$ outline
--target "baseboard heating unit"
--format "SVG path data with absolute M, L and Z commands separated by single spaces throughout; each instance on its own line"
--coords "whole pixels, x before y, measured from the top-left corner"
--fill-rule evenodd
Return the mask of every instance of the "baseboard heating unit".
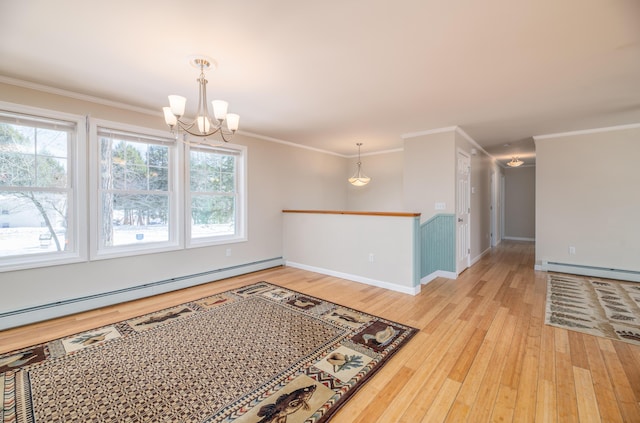
M 39 305 L 0 313 L 0 330 L 11 328 L 89 310 L 164 293 L 193 286 L 283 265 L 283 257 L 278 257 L 239 265 L 222 268 L 195 274 L 187 275 L 106 292 Z
M 602 278 L 640 282 L 640 271 L 625 270 L 619 269 L 598 267 L 582 265 L 543 261 L 542 270 L 556 272 L 598 277 Z

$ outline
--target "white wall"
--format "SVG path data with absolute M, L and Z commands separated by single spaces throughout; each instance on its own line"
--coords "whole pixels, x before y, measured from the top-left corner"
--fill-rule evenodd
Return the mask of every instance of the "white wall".
M 288 265 L 348 279 L 411 294 L 419 293 L 419 259 L 416 254 L 417 217 L 378 216 L 364 215 L 314 213 L 284 213 L 284 256 Z
M 533 166 L 522 167 L 505 169 L 505 209 L 504 236 L 506 239 L 525 240 L 529 240 L 533 241 L 535 238 L 535 211 L 536 197 L 535 182 L 536 168 Z
M 173 278 L 282 257 L 282 208 L 320 208 L 345 209 L 347 205 L 347 186 L 345 179 L 347 160 L 341 157 L 240 135 L 236 135 L 233 142 L 248 146 L 248 242 L 120 258 L 0 273 L 0 313 L 90 295 L 128 288 Z M 126 110 L 8 85 L 0 84 L 3 101 L 98 118 L 157 129 L 166 130 L 161 111 L 155 115 Z M 231 257 L 226 256 L 226 248 L 231 248 Z
M 403 193 L 405 210 L 421 213 L 421 223 L 440 213 L 455 213 L 455 131 L 450 131 L 434 133 L 405 139 L 404 146 Z M 445 210 L 435 210 L 435 203 L 445 203 Z
M 362 187 L 355 187 L 348 183 L 347 179 L 355 174 L 357 158 L 349 159 L 348 169 L 344 182 L 348 187 L 348 194 L 347 209 L 355 211 L 383 211 L 388 212 L 407 211 L 404 206 L 403 191 L 403 178 L 404 156 L 403 150 L 378 154 L 361 156 L 363 174 L 372 178 L 370 183 Z
M 539 266 L 546 261 L 556 262 L 640 272 L 640 174 L 638 163 L 640 155 L 640 127 L 576 134 L 565 136 L 536 137 L 536 261 Z M 575 254 L 569 254 L 569 246 L 575 247 Z

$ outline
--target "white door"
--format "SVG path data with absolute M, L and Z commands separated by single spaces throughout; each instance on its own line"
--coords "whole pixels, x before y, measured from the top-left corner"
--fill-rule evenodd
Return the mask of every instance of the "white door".
M 496 190 L 496 172 L 494 169 L 491 174 L 490 185 L 491 192 L 490 215 L 490 246 L 493 247 L 497 246 L 497 218 L 496 220 L 497 212 L 497 204 L 496 197 L 497 199 Z
M 470 156 L 459 150 L 457 156 L 457 173 L 456 182 L 457 186 L 456 191 L 457 198 L 456 200 L 457 234 L 457 264 L 456 268 L 458 275 L 469 266 L 470 256 Z

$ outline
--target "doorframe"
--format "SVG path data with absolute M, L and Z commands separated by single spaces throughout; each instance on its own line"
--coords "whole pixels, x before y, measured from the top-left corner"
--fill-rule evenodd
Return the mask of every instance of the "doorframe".
M 505 236 L 505 183 L 505 176 L 501 171 L 500 176 L 500 200 L 499 198 L 500 204 L 500 214 L 499 219 L 500 219 L 499 223 L 500 227 L 501 239 Z
M 471 253 L 470 255 L 471 244 L 471 177 L 472 159 L 470 154 L 458 147 L 456 150 L 455 170 L 456 174 L 456 193 L 457 195 L 458 185 L 457 181 L 458 175 L 458 153 L 464 156 L 469 160 L 468 178 L 469 182 L 467 185 L 465 195 L 468 202 L 468 218 L 466 236 L 468 251 L 466 257 L 466 267 L 459 269 L 458 266 L 459 262 L 456 249 L 456 274 L 460 274 L 465 270 L 471 266 Z M 458 203 L 455 204 L 456 220 L 458 215 Z M 458 242 L 458 234 L 456 225 L 456 242 Z M 456 194 L 456 201 L 458 198 Z
M 491 203 L 490 218 L 491 248 L 496 247 L 501 241 L 502 231 L 501 233 L 499 222 L 499 213 L 501 209 L 500 204 L 499 181 L 499 177 L 501 174 L 498 168 L 494 166 L 491 173 L 490 190 L 491 188 Z

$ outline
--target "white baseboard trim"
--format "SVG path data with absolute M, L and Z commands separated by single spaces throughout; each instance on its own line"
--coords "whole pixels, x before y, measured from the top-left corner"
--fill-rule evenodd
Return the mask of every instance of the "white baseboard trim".
M 357 275 L 340 272 L 294 262 L 286 261 L 284 265 L 292 267 L 323 274 L 348 280 L 399 292 L 411 295 L 417 295 L 420 291 L 420 286 L 412 287 L 408 287 L 388 282 L 372 279 Z
M 133 300 L 181 289 L 223 279 L 283 265 L 285 261 L 280 257 L 199 273 L 145 284 L 128 288 L 107 292 L 46 304 L 0 313 L 0 330 L 11 328 L 37 322 Z
M 472 266 L 480 260 L 482 259 L 482 257 L 489 253 L 491 251 L 491 247 L 490 247 L 486 249 L 481 253 L 473 259 L 471 260 L 469 268 L 471 266 Z
M 515 237 L 505 236 L 501 239 L 505 240 L 524 241 L 534 242 L 535 240 L 535 238 L 523 237 Z
M 421 279 L 421 284 L 424 285 L 430 282 L 439 277 L 441 277 L 454 280 L 457 279 L 457 275 L 455 272 L 451 272 L 439 270 L 438 270 L 426 276 Z
M 543 261 L 540 270 L 588 276 L 636 282 L 640 282 L 640 271 L 632 271 L 626 270 L 605 268 L 582 265 L 562 263 Z

